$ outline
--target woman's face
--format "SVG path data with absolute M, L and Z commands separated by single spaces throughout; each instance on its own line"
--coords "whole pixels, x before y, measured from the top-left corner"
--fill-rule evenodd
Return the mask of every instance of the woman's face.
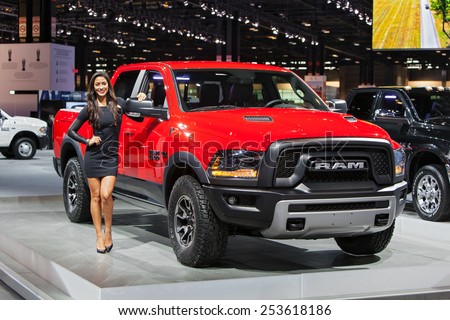
M 98 98 L 99 97 L 103 97 L 107 94 L 108 90 L 108 82 L 105 77 L 101 76 L 98 76 L 94 81 L 94 90 Z

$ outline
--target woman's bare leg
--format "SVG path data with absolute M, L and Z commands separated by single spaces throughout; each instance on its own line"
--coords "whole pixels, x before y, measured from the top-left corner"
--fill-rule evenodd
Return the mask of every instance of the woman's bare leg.
M 101 180 L 98 178 L 87 178 L 90 190 L 90 196 L 91 198 L 90 203 L 90 207 L 91 215 L 96 235 L 96 242 L 97 250 L 105 250 L 105 243 L 102 234 L 102 214 L 101 191 Z
M 101 187 L 100 191 L 102 211 L 103 211 L 105 227 L 104 234 L 104 243 L 106 247 L 110 247 L 113 243 L 112 238 L 112 220 L 113 208 L 114 204 L 112 194 L 116 180 L 116 176 L 104 176 L 101 181 Z

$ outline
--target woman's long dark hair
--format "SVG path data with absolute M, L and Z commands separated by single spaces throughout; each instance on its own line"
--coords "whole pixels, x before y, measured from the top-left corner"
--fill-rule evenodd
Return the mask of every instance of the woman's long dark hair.
M 97 72 L 91 77 L 87 94 L 87 105 L 86 109 L 88 113 L 89 117 L 89 122 L 93 128 L 98 129 L 100 128 L 100 110 L 97 104 L 97 95 L 95 91 L 94 85 L 96 78 L 100 77 L 104 77 L 107 81 L 108 85 L 108 91 L 106 95 L 107 107 L 111 112 L 113 116 L 114 120 L 114 125 L 117 126 L 120 122 L 120 113 L 117 101 L 109 76 L 104 72 Z

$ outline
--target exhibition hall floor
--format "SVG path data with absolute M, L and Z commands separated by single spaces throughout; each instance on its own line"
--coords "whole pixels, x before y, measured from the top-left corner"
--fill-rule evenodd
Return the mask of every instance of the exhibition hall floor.
M 27 161 L 8 160 L 0 156 L 0 279 L 26 299 L 256 299 L 450 299 L 450 222 L 434 223 L 421 220 L 409 208 L 397 220 L 395 234 L 388 248 L 376 256 L 356 257 L 343 254 L 333 240 L 288 240 L 278 241 L 240 236 L 230 237 L 226 254 L 213 267 L 197 269 L 184 266 L 177 261 L 170 245 L 164 212 L 157 208 L 150 211 L 135 207 L 117 200 L 115 204 L 113 227 L 114 249 L 107 255 L 98 254 L 95 250 L 95 236 L 92 225 L 70 223 L 65 214 L 62 199 L 62 181 L 53 170 L 51 160 L 52 150 L 37 152 L 35 159 Z

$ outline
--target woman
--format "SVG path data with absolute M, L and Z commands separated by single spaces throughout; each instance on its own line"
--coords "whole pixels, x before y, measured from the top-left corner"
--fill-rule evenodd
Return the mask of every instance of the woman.
M 97 252 L 103 254 L 111 251 L 113 246 L 112 235 L 112 223 L 113 201 L 112 194 L 117 175 L 118 159 L 118 141 L 121 122 L 122 110 L 118 103 L 109 79 L 107 73 L 99 72 L 93 75 L 90 81 L 87 96 L 87 104 L 85 108 L 81 110 L 77 118 L 72 124 L 68 131 L 68 135 L 75 140 L 87 145 L 84 160 L 84 168 L 90 190 L 90 210 L 96 234 L 96 240 Z M 78 131 L 87 120 L 93 130 L 93 136 L 89 138 L 81 136 Z M 102 233 L 102 214 L 103 212 L 105 226 L 104 233 Z

